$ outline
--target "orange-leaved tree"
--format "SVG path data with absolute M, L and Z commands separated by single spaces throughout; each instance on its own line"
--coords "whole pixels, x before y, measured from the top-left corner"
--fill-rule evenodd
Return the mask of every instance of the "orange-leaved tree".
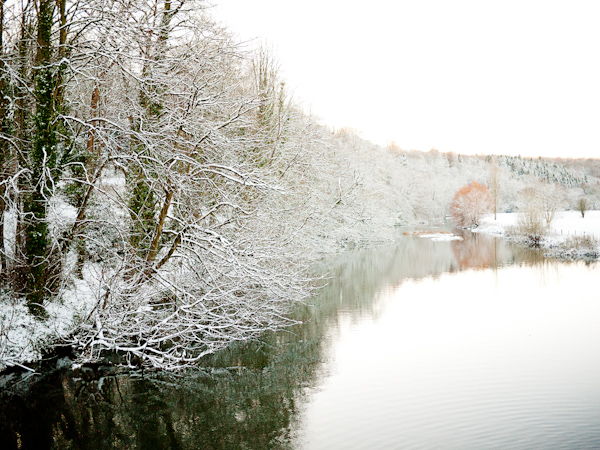
M 450 205 L 450 211 L 455 222 L 458 226 L 467 227 L 478 226 L 482 215 L 491 211 L 493 202 L 487 187 L 475 181 L 462 187 L 457 191 Z

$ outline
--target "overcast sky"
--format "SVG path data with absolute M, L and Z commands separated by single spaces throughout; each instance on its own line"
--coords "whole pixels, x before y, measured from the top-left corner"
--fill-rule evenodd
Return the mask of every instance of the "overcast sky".
M 443 152 L 520 154 L 529 156 L 600 157 L 600 1 L 474 0 L 372 0 L 368 1 L 336 0 L 212 0 L 215 5 L 212 15 L 243 39 L 256 38 L 272 46 L 280 61 L 284 77 L 298 99 L 325 123 L 336 128 L 344 126 L 355 128 L 367 139 L 380 144 L 394 141 L 404 149 L 428 150 L 434 147 Z

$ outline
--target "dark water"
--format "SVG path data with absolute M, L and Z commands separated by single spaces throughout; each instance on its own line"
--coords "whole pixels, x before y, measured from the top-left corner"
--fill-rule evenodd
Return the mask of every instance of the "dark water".
M 176 376 L 149 372 L 123 373 L 113 368 L 103 367 L 55 371 L 32 384 L 27 392 L 6 390 L 0 404 L 0 448 L 110 449 L 344 449 L 381 448 L 414 449 L 600 448 L 600 297 L 596 286 L 600 270 L 595 264 L 548 262 L 535 253 L 516 249 L 486 236 L 468 236 L 464 241 L 436 242 L 420 237 L 405 237 L 396 245 L 376 250 L 358 251 L 324 262 L 316 271 L 335 275 L 312 304 L 297 309 L 304 324 L 207 359 L 202 370 Z

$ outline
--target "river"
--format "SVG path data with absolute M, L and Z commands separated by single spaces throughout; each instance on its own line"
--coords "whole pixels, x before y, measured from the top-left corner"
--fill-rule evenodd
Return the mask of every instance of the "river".
M 396 244 L 377 249 L 356 251 L 323 261 L 314 273 L 330 275 L 318 296 L 295 312 L 303 323 L 281 332 L 266 335 L 263 342 L 241 345 L 206 359 L 201 370 L 176 375 L 150 371 L 127 371 L 103 366 L 56 370 L 34 383 L 26 393 L 4 395 L 0 404 L 0 440 L 2 448 L 127 449 L 547 449 L 600 448 L 600 324 L 599 264 L 546 260 L 537 253 L 513 247 L 492 237 L 465 234 L 465 241 L 437 241 L 416 236 L 403 236 Z

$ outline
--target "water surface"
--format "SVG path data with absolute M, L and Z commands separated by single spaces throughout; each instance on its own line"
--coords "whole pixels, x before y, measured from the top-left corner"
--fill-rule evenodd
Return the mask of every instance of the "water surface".
M 374 298 L 372 315 L 350 311 L 341 313 L 337 325 L 329 329 L 331 344 L 324 353 L 326 368 L 320 381 L 308 394 L 297 428 L 297 448 L 315 449 L 410 448 L 474 449 L 495 448 L 600 448 L 600 303 L 595 286 L 599 269 L 581 264 L 546 264 L 510 266 L 492 270 L 470 270 L 417 280 L 408 280 L 380 289 Z
M 296 311 L 303 323 L 284 332 L 266 335 L 262 343 L 245 344 L 207 359 L 202 370 L 176 376 L 159 373 L 125 373 L 106 367 L 54 371 L 25 393 L 5 395 L 0 405 L 0 439 L 7 448 L 124 448 L 289 449 L 374 448 L 413 449 L 600 448 L 600 299 L 596 286 L 600 270 L 596 264 L 549 262 L 536 253 L 514 248 L 492 238 L 467 235 L 465 241 L 437 242 L 417 237 L 404 237 L 395 245 L 373 250 L 357 251 L 324 261 L 315 271 L 332 275 L 320 295 Z

